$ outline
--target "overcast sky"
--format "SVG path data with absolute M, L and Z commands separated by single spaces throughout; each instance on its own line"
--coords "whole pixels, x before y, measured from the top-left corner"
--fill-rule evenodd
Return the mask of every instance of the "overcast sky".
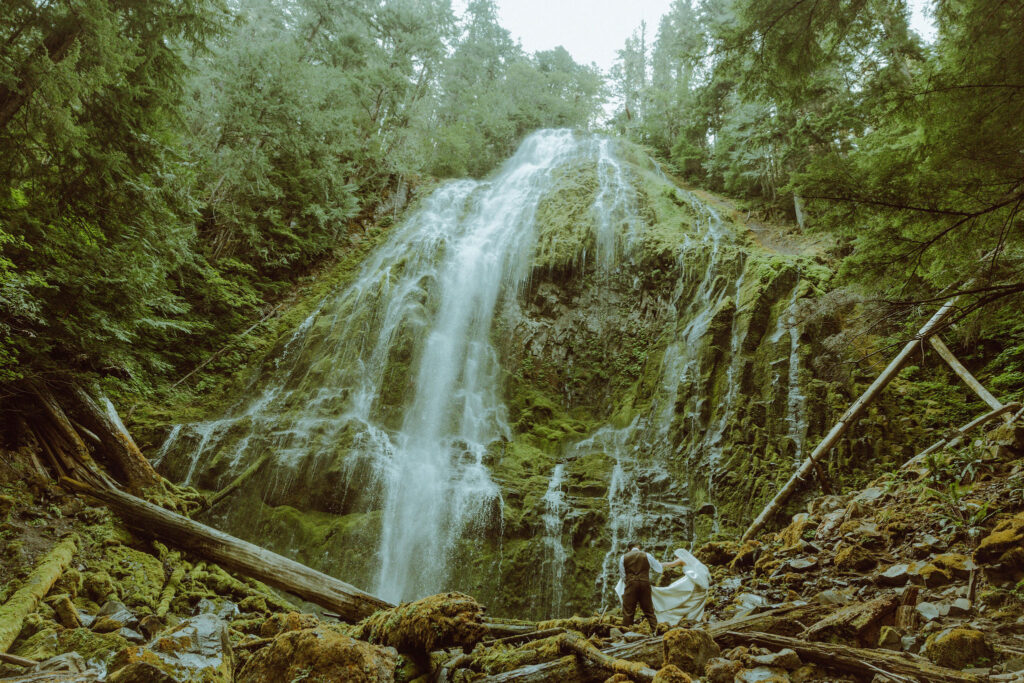
M 528 53 L 550 49 L 559 45 L 564 46 L 577 62 L 587 64 L 594 62 L 605 72 L 615 63 L 616 51 L 622 48 L 626 39 L 643 21 L 647 21 L 649 42 L 654 40 L 660 17 L 668 11 L 672 0 L 497 0 L 500 22 L 523 47 Z M 921 8 L 931 0 L 910 0 L 913 13 L 912 26 L 928 40 L 932 38 L 931 22 L 922 15 Z M 466 6 L 466 0 L 455 0 L 453 6 L 460 14 Z

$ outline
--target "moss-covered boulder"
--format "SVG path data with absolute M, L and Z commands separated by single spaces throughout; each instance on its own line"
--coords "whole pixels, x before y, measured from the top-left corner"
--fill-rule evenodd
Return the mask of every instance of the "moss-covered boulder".
M 720 648 L 707 632 L 697 629 L 674 629 L 666 632 L 663 639 L 664 649 L 664 661 L 666 665 L 673 665 L 685 672 L 698 676 L 702 674 L 708 661 L 720 654 Z
M 393 608 L 379 611 L 365 619 L 348 631 L 352 636 L 372 643 L 395 647 L 399 652 L 424 655 L 435 650 L 461 646 L 468 651 L 487 635 L 487 630 L 482 621 L 484 608 L 471 597 L 460 593 L 444 593 L 425 598 Z
M 393 681 L 399 655 L 393 648 L 376 646 L 353 638 L 326 627 L 321 627 L 286 632 L 276 637 L 273 642 L 251 656 L 234 679 L 238 683 L 278 683 L 282 681 L 302 680 L 308 683 L 332 683 L 336 681 L 345 681 L 353 683 L 385 683 Z
M 983 632 L 968 628 L 950 628 L 929 636 L 925 643 L 924 652 L 928 659 L 938 665 L 956 669 L 961 669 L 971 664 L 978 663 L 984 658 L 991 658 L 994 653 Z
M 985 568 L 990 577 L 996 580 L 1019 580 L 1024 574 L 1024 511 L 1013 517 L 1001 521 L 990 534 L 984 537 L 974 553 L 974 560 Z

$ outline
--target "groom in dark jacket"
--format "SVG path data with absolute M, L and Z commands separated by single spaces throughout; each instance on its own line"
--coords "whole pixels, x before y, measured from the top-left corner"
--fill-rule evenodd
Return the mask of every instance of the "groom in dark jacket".
M 632 626 L 636 608 L 638 603 L 654 634 L 657 632 L 657 619 L 652 599 L 650 571 L 661 574 L 665 568 L 681 565 L 685 562 L 680 559 L 663 565 L 650 554 L 641 550 L 639 543 L 633 543 L 631 550 L 620 558 L 620 567 L 625 587 L 622 598 L 623 616 L 623 627 Z

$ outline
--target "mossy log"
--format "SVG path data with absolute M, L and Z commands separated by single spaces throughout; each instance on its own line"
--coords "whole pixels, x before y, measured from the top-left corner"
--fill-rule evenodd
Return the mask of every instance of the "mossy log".
M 170 605 L 181 585 L 181 582 L 185 574 L 185 566 L 178 564 L 172 571 L 165 585 L 162 589 L 157 609 L 155 613 L 157 617 L 164 618 L 169 610 Z
M 59 542 L 37 565 L 21 587 L 0 608 L 0 652 L 6 652 L 15 641 L 23 626 L 25 620 L 37 607 L 40 601 L 49 591 L 70 563 L 77 550 L 77 538 L 72 535 Z
M 568 653 L 573 653 L 595 667 L 616 674 L 621 673 L 636 681 L 647 682 L 651 681 L 656 674 L 655 670 L 641 663 L 615 657 L 600 650 L 578 633 L 566 632 L 558 637 L 559 648 Z
M 270 459 L 274 454 L 274 450 L 269 450 L 250 465 L 231 482 L 218 492 L 211 496 L 208 503 L 209 507 L 213 507 L 223 500 L 259 471 Z
M 104 503 L 123 519 L 126 524 L 144 534 L 161 538 L 173 546 L 184 549 L 231 570 L 260 580 L 339 614 L 342 619 L 354 622 L 393 605 L 342 581 L 260 547 L 229 535 L 117 489 L 91 487 L 72 479 L 64 478 L 60 483 L 70 490 L 91 496 Z
M 789 605 L 754 615 L 749 615 L 701 627 L 714 638 L 723 633 L 745 629 L 775 631 L 794 633 L 801 631 L 800 621 L 813 618 L 826 612 L 827 608 L 816 605 Z M 539 683 L 543 681 L 572 681 L 605 680 L 589 670 L 575 658 L 567 657 L 542 664 L 535 664 L 480 679 L 480 683 Z M 664 653 L 663 636 L 655 636 L 628 643 L 618 644 L 601 652 L 615 659 L 641 662 L 654 669 L 659 669 L 663 665 Z
M 777 650 L 784 648 L 791 648 L 804 660 L 818 663 L 829 669 L 858 673 L 869 677 L 879 673 L 892 674 L 904 680 L 925 680 L 934 683 L 976 683 L 983 680 L 977 676 L 938 666 L 921 657 L 882 649 L 865 649 L 829 643 L 808 642 L 801 639 L 764 633 L 727 631 L 715 637 L 721 647 L 732 647 L 752 644 Z

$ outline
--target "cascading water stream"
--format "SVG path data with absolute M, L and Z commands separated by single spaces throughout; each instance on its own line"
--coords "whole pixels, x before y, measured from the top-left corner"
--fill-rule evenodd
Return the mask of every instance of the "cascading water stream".
M 545 574 L 548 584 L 548 603 L 557 611 L 563 600 L 563 577 L 568 554 L 563 542 L 564 518 L 567 508 L 563 487 L 564 483 L 565 465 L 561 463 L 555 466 L 542 502 L 544 507 L 542 518 L 544 529 L 543 541 L 545 549 Z M 550 616 L 558 616 L 557 613 Z
M 790 300 L 784 313 L 779 316 L 777 328 L 772 337 L 772 342 L 778 342 L 784 334 L 788 332 L 789 346 L 787 377 L 788 383 L 786 408 L 787 439 L 794 445 L 794 461 L 798 466 L 803 460 L 803 453 L 808 427 L 806 405 L 807 399 L 800 386 L 799 375 L 800 370 L 799 343 L 800 334 L 796 318 L 796 306 L 799 290 L 798 285 L 793 290 Z

